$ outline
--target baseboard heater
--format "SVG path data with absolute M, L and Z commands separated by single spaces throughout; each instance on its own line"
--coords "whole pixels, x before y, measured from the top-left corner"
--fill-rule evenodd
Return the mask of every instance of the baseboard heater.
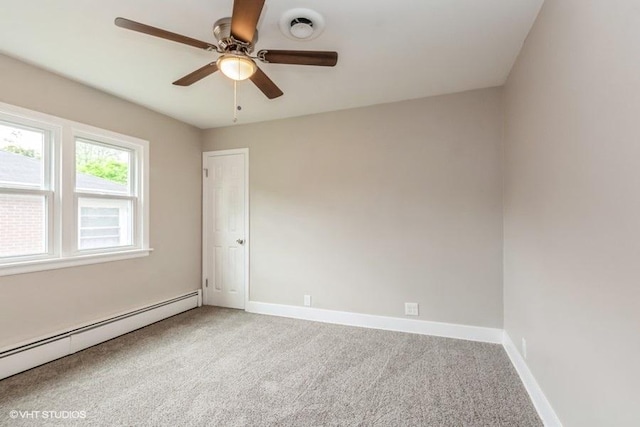
M 190 293 L 99 321 L 37 340 L 0 352 L 0 380 L 59 358 L 69 355 L 172 316 L 197 307 L 201 305 L 201 291 L 195 291 Z

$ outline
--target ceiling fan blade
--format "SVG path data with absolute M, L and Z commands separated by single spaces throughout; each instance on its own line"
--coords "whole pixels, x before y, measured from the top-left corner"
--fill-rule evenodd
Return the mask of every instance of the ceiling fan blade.
M 239 41 L 250 43 L 253 41 L 257 25 L 265 0 L 235 0 L 233 10 L 231 24 L 231 33 L 232 37 Z
M 303 51 L 281 50 L 262 50 L 257 53 L 258 58 L 264 62 L 280 64 L 308 65 L 319 66 L 334 66 L 337 64 L 338 54 L 337 52 L 327 51 Z
M 182 86 L 188 86 L 217 71 L 218 69 L 216 62 L 212 62 L 189 74 L 172 83 L 175 85 Z
M 217 50 L 215 45 L 185 36 L 147 25 L 126 19 L 126 18 L 119 17 L 114 20 L 116 26 L 127 29 L 143 33 L 176 42 L 207 50 Z
M 284 94 L 267 75 L 259 68 L 258 68 L 255 74 L 250 77 L 250 80 L 270 99 L 274 99 Z

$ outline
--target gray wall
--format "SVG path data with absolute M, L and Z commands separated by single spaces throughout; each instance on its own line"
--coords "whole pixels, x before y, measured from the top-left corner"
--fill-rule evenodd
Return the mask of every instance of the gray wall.
M 204 151 L 250 147 L 251 247 L 251 300 L 302 306 L 304 294 L 312 294 L 313 307 L 400 317 L 404 316 L 404 302 L 420 303 L 420 319 L 490 327 L 502 327 L 502 131 L 503 125 L 501 89 L 491 89 L 276 121 L 215 129 L 205 132 Z
M 528 364 L 565 426 L 640 426 L 639 392 L 640 372 L 640 169 L 640 10 L 638 0 L 547 0 L 506 86 L 505 257 L 505 325 L 507 332 L 519 347 L 522 337 L 527 338 Z
M 201 134 L 200 130 L 146 109 L 10 58 L 0 55 L 0 101 L 148 140 L 150 141 L 150 242 L 155 251 L 148 257 L 137 259 L 11 276 L 0 277 L 0 348 L 107 316 L 112 314 L 182 294 L 200 287 L 201 201 Z

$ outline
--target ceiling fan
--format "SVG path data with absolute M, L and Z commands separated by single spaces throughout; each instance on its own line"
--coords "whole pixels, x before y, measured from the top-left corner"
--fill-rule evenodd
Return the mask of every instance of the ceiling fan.
M 251 56 L 258 38 L 257 24 L 263 8 L 265 0 L 235 0 L 231 17 L 218 20 L 214 25 L 213 32 L 218 41 L 216 45 L 119 17 L 115 19 L 115 25 L 127 29 L 184 44 L 209 51 L 214 51 L 221 54 L 218 59 L 172 83 L 179 86 L 188 86 L 219 70 L 226 76 L 236 81 L 249 79 L 271 100 L 284 94 L 278 87 L 255 63 L 255 59 L 265 63 L 325 66 L 335 66 L 338 58 L 337 52 L 327 51 L 260 50 L 255 56 Z

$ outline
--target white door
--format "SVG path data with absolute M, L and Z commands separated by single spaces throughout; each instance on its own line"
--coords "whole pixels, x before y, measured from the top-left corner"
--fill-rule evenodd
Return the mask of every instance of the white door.
M 247 186 L 248 150 L 229 150 L 204 153 L 204 170 L 203 201 L 204 221 L 203 262 L 204 304 L 233 308 L 244 309 L 248 274 L 248 226 L 247 228 L 248 196 Z

